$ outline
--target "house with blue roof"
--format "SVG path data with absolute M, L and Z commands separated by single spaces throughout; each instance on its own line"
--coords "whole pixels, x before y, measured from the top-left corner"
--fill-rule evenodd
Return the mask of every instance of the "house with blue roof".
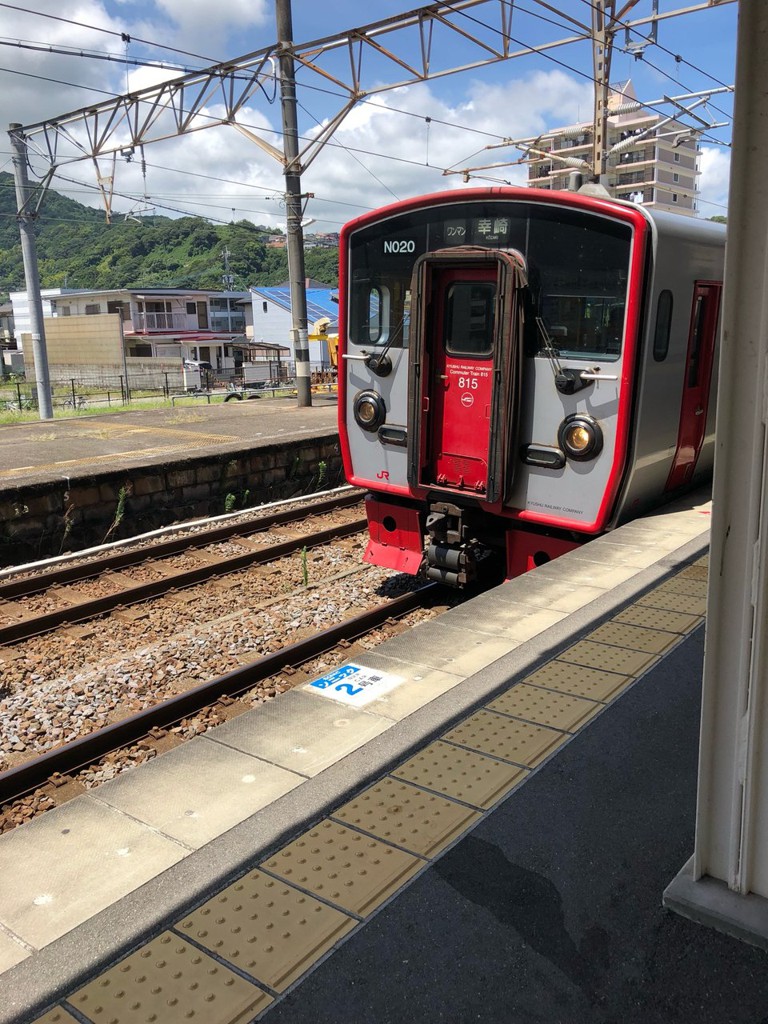
M 288 283 L 278 286 L 251 286 L 251 312 L 246 308 L 246 336 L 255 344 L 290 345 L 292 358 L 294 354 L 291 335 L 292 325 L 290 287 Z M 313 334 L 313 324 L 321 320 L 328 320 L 327 333 L 336 333 L 338 329 L 338 289 L 307 278 L 306 285 L 308 323 L 309 334 Z M 311 370 L 327 370 L 331 365 L 327 344 L 319 340 L 309 340 Z

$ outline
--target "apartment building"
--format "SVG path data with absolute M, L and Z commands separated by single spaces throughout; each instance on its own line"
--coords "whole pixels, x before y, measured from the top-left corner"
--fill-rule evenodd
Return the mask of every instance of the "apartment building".
M 646 111 L 622 112 L 621 107 L 636 100 L 633 84 L 629 81 L 613 86 L 609 99 L 609 109 L 616 112 L 608 117 L 608 148 L 621 144 L 620 149 L 608 158 L 606 178 L 603 183 L 611 195 L 653 207 L 693 216 L 697 214 L 698 143 L 688 127 L 661 114 Z M 528 185 L 535 188 L 558 189 L 567 187 L 568 176 L 575 168 L 558 158 L 574 158 L 590 161 L 592 155 L 593 127 L 590 121 L 556 129 L 541 136 L 536 142 L 528 171 Z

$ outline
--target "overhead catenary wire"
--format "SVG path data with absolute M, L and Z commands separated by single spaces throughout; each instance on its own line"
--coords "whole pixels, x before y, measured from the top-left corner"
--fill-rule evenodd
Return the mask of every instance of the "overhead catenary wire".
M 405 116 L 416 117 L 422 120 L 429 116 L 430 123 L 443 125 L 458 130 L 479 132 L 481 131 L 468 126 L 422 114 L 417 113 L 413 111 L 407 111 L 385 104 L 376 103 L 374 100 L 367 99 L 362 101 L 368 105 L 378 107 L 391 113 L 397 113 Z M 327 145 L 334 145 L 338 146 L 348 153 L 355 159 L 358 159 L 354 154 L 358 153 L 364 156 L 371 156 L 379 160 L 386 160 L 398 162 L 415 166 L 423 167 L 425 165 L 420 161 L 412 161 L 402 157 L 398 157 L 388 153 L 381 153 L 328 140 Z M 543 55 L 563 68 L 573 74 L 578 75 L 591 82 L 594 82 L 594 78 L 590 75 L 586 74 L 578 69 L 545 53 Z M 526 12 L 539 19 L 548 23 L 562 25 L 562 22 L 557 22 L 540 14 L 526 9 Z M 310 83 L 302 82 L 301 84 L 302 88 L 334 94 L 333 90 L 319 89 Z M 464 17 L 468 17 L 478 24 L 491 28 L 487 23 L 481 21 L 464 12 L 460 12 Z M 494 133 L 484 132 L 480 132 L 487 137 L 503 139 L 503 137 Z M 716 145 L 728 145 L 717 138 L 706 139 Z M 367 172 L 371 174 L 383 187 L 388 188 L 388 186 L 374 175 L 369 168 L 365 168 Z M 7 4 L 0 4 L 2 6 L 18 10 L 25 11 L 26 9 Z M 301 137 L 303 141 L 311 142 L 313 138 L 303 135 Z M 120 94 L 112 93 L 107 93 L 106 90 L 91 90 L 102 92 L 108 95 L 116 96 Z M 136 41 L 143 42 L 149 45 L 156 45 L 149 41 L 136 39 Z M 89 87 L 80 86 L 75 83 L 70 83 L 76 87 L 83 88 L 91 88 Z M 68 84 L 52 79 L 47 80 L 54 81 L 58 84 Z M 310 116 L 312 116 L 304 106 L 302 109 Z M 204 58 L 200 55 L 192 55 L 200 59 L 209 59 Z M 332 200 L 322 200 L 318 197 L 318 201 L 333 202 Z M 281 132 L 274 130 L 274 134 L 281 135 Z M 118 33 L 105 30 L 111 34 L 118 35 Z M 526 45 L 519 40 L 513 40 L 514 41 Z M 13 73 L 28 74 L 24 72 L 15 72 Z M 223 180 L 225 179 L 215 178 L 213 180 Z M 188 51 L 173 51 L 186 53 Z M 217 119 L 213 117 L 210 119 L 216 121 Z M 177 212 L 187 213 L 187 211 L 179 211 Z M 261 215 L 268 216 L 265 212 Z M 587 4 L 589 0 L 583 0 Z M 450 2 L 446 6 L 451 7 Z M 335 93 L 337 95 L 344 95 L 340 93 Z M 435 170 L 441 170 L 441 168 L 435 168 Z M 175 48 L 165 47 L 172 50 Z M 57 19 L 66 21 L 68 19 Z M 360 163 L 364 168 L 365 164 Z M 42 78 L 44 76 L 34 76 Z M 37 13 L 31 12 L 27 11 L 27 13 Z
M 123 31 L 98 26 L 37 10 L 30 9 L 0 1 L 0 7 L 37 17 L 48 19 L 116 37 L 124 41 L 125 36 L 130 34 Z M 216 63 L 215 58 L 180 49 L 170 46 L 166 43 L 143 39 L 135 36 L 130 36 L 134 42 L 201 60 L 208 64 Z

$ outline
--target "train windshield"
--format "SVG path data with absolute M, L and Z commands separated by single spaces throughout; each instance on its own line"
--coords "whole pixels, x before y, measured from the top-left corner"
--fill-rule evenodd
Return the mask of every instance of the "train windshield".
M 412 268 L 417 258 L 427 251 L 467 245 L 520 251 L 526 259 L 528 270 L 525 347 L 528 355 L 545 355 L 540 334 L 535 326 L 537 316 L 542 320 L 558 355 L 607 361 L 619 359 L 623 335 L 632 233 L 630 225 L 585 211 L 528 202 L 495 200 L 457 203 L 401 214 L 359 230 L 351 236 L 348 340 L 362 346 L 407 347 L 409 340 Z

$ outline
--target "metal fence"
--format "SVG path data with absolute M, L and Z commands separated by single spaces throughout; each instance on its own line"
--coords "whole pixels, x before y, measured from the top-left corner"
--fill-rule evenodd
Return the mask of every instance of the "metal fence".
M 117 375 L 102 374 L 91 369 L 80 377 L 55 378 L 51 380 L 52 403 L 54 410 L 71 410 L 94 409 L 127 404 L 142 399 L 171 400 L 174 396 L 196 394 L 210 394 L 245 387 L 252 387 L 275 392 L 295 386 L 292 364 L 285 362 L 279 366 L 280 376 L 275 375 L 257 385 L 243 385 L 242 377 L 232 371 L 217 372 L 200 369 L 200 384 L 190 384 L 190 375 L 185 376 L 183 370 L 154 370 Z M 25 411 L 38 409 L 37 380 L 12 375 L 0 378 L 0 411 Z M 324 382 L 332 377 L 332 373 L 312 366 L 312 384 Z

